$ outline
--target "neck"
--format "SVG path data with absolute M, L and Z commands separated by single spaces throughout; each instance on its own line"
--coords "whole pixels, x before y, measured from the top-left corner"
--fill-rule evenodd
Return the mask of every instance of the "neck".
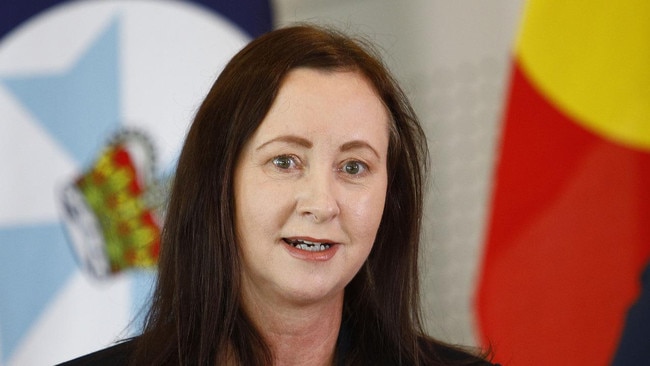
M 341 323 L 343 300 L 343 293 L 323 302 L 305 305 L 274 303 L 253 298 L 244 299 L 244 307 L 251 320 L 272 351 L 274 360 L 274 366 L 309 365 L 332 365 L 334 361 L 336 344 Z

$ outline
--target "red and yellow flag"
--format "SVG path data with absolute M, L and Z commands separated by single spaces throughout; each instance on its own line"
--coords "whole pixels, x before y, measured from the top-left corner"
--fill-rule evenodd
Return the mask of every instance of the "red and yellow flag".
M 641 273 L 650 255 L 650 0 L 573 0 L 529 0 L 525 7 L 522 26 L 516 45 L 509 99 L 505 115 L 499 161 L 496 170 L 484 260 L 476 304 L 482 341 L 494 348 L 496 361 L 509 365 L 605 365 L 609 363 L 617 347 L 627 311 L 638 295 Z

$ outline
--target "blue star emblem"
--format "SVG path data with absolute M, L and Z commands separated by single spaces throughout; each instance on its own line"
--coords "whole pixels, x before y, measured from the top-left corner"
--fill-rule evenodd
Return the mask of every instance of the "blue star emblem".
M 21 76 L 0 75 L 0 83 L 31 113 L 34 118 L 69 155 L 80 166 L 87 165 L 105 141 L 106 136 L 118 128 L 120 119 L 119 86 L 119 19 L 114 19 L 100 33 L 69 68 L 59 73 Z M 37 224 L 0 228 L 0 294 L 11 294 L 11 299 L 0 301 L 0 322 L 2 329 L 0 348 L 3 352 L 3 364 L 6 357 L 12 354 L 19 341 L 38 317 L 51 299 L 77 268 L 60 222 L 45 222 Z M 17 262 L 16 258 L 30 259 Z M 26 283 L 30 284 L 30 288 L 25 288 Z

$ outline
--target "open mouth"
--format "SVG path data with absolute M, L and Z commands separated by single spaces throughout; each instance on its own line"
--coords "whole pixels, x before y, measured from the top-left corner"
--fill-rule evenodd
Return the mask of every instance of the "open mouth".
M 326 250 L 330 248 L 332 244 L 331 243 L 313 242 L 305 240 L 297 239 L 292 239 L 284 238 L 283 240 L 288 244 L 298 249 L 313 252 L 318 252 Z

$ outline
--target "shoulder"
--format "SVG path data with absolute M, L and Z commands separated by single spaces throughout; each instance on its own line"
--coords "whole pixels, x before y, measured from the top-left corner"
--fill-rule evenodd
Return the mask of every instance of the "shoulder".
M 63 363 L 57 366 L 76 366 L 93 365 L 102 366 L 104 365 L 109 366 L 109 365 L 113 366 L 128 365 L 131 353 L 133 352 L 134 346 L 134 340 L 129 340 L 115 345 L 89 354 Z
M 436 364 L 449 365 L 486 366 L 500 366 L 489 361 L 489 352 L 481 352 L 481 350 L 446 344 L 441 342 L 435 341 L 427 337 L 427 338 L 420 338 L 420 346 L 426 358 L 432 361 Z
M 470 352 L 461 348 L 445 347 L 440 350 L 438 354 L 442 360 L 447 362 L 451 365 L 461 365 L 484 366 L 500 366 L 490 362 L 486 357 Z

